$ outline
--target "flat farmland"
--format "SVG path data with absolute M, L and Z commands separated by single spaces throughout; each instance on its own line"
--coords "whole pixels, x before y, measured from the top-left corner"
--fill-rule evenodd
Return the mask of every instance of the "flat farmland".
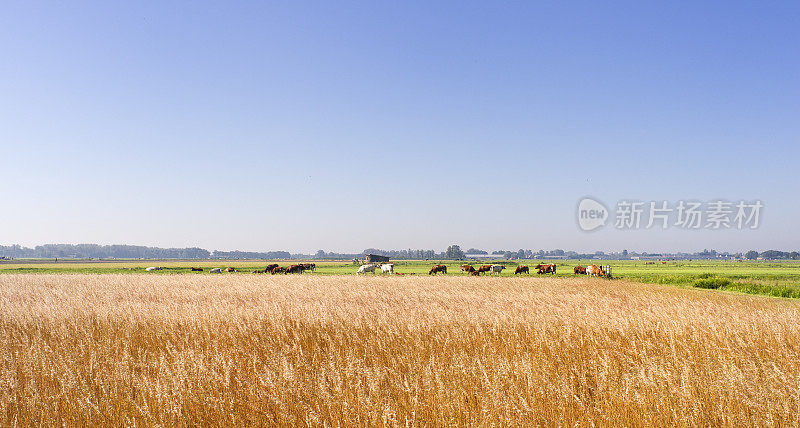
M 639 282 L 713 288 L 729 291 L 800 299 L 800 261 L 759 261 L 739 262 L 708 260 L 655 262 L 608 260 L 502 260 L 487 261 L 395 260 L 395 272 L 404 275 L 426 275 L 431 267 L 439 263 L 447 265 L 449 276 L 464 275 L 458 267 L 466 262 L 475 265 L 500 263 L 506 267 L 500 277 L 514 277 L 514 269 L 520 265 L 529 265 L 532 273 L 525 277 L 536 277 L 534 266 L 539 263 L 555 263 L 558 267 L 556 277 L 574 277 L 573 267 L 591 264 L 612 266 L 614 278 Z M 312 275 L 353 275 L 359 267 L 350 261 L 252 260 L 209 260 L 179 261 L 147 260 L 79 261 L 6 261 L 0 262 L 0 274 L 15 274 L 24 273 L 47 274 L 65 273 L 74 274 L 128 274 L 173 275 L 177 274 L 210 275 L 209 270 L 216 267 L 222 268 L 231 267 L 237 269 L 237 273 L 223 273 L 223 275 L 250 275 L 253 270 L 263 270 L 268 264 L 275 263 L 285 267 L 302 262 L 315 262 L 318 268 Z M 151 272 L 144 272 L 147 266 L 161 266 L 162 270 Z M 192 272 L 190 267 L 202 267 L 204 272 Z
M 800 416 L 800 301 L 599 278 L 500 278 L 455 276 L 249 275 L 44 274 L 0 274 L 0 415 L 3 425 L 196 425 L 211 421 L 224 425 L 502 425 L 506 424 L 651 426 L 656 425 L 730 426 L 795 425 Z

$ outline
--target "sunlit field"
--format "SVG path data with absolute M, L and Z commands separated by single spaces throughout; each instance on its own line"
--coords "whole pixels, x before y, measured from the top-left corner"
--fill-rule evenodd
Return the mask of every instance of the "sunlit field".
M 0 417 L 3 425 L 194 425 L 209 421 L 225 425 L 477 425 L 510 424 L 648 426 L 670 424 L 713 426 L 793 425 L 800 417 L 800 301 L 721 292 L 585 278 L 518 278 L 398 276 L 393 277 L 229 275 L 7 275 L 0 275 Z

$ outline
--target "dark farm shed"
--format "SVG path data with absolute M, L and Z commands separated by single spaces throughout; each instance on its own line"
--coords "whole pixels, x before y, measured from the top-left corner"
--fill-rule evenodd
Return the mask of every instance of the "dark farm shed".
M 366 263 L 374 263 L 389 262 L 389 257 L 371 254 L 366 254 L 365 259 Z

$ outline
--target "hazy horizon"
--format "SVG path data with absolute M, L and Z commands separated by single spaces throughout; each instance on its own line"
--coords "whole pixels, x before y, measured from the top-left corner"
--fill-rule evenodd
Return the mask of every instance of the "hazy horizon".
M 665 253 L 669 254 L 684 253 L 691 254 L 713 249 L 719 253 L 744 253 L 751 250 L 762 252 L 770 250 L 774 250 L 787 252 L 798 251 L 798 248 L 762 248 L 728 249 L 705 247 L 695 250 L 684 250 L 634 249 L 630 248 L 616 249 L 599 249 L 579 250 L 572 248 L 557 247 L 551 248 L 516 247 L 500 248 L 479 247 L 462 245 L 455 241 L 448 245 L 458 245 L 462 251 L 468 254 L 466 250 L 473 249 L 486 251 L 490 254 L 494 251 L 505 251 L 532 250 L 537 253 L 540 249 L 546 252 L 560 250 L 567 252 L 573 251 L 582 254 L 592 254 L 598 251 L 608 254 L 619 253 L 625 250 L 631 253 L 645 253 L 652 254 Z M 286 248 L 271 248 L 249 249 L 234 248 L 230 249 L 196 247 L 212 252 L 217 251 L 230 252 L 234 251 L 251 252 L 265 252 L 284 251 L 294 254 L 314 255 L 320 249 L 327 253 L 346 254 L 359 254 L 369 249 L 373 249 L 385 251 L 420 250 L 433 250 L 437 252 L 444 252 L 447 248 L 425 248 L 421 247 L 395 248 L 369 246 L 361 249 L 347 251 L 336 249 L 320 248 L 308 251 L 298 251 Z M 91 242 L 69 243 L 57 243 L 53 242 L 28 245 L 17 243 L 0 243 L 0 247 L 5 246 L 18 245 L 28 248 L 33 248 L 44 245 L 99 245 L 104 246 L 109 245 L 125 245 L 161 248 L 194 248 L 181 246 L 160 246 L 144 244 L 120 243 L 97 243 Z
M 0 185 L 7 205 L 0 212 L 0 242 L 28 246 L 46 243 L 99 243 L 253 251 L 285 250 L 295 253 L 416 248 L 443 250 L 453 242 L 465 248 L 661 252 L 798 250 L 797 163 L 800 153 L 800 54 L 795 46 L 800 34 L 799 4 L 598 4 L 394 3 L 342 2 L 250 4 L 246 2 L 126 3 L 87 2 L 53 3 L 9 2 L 0 20 L 0 92 Z M 763 201 L 761 225 L 755 230 L 616 230 L 613 225 L 588 233 L 576 227 L 576 205 L 587 195 L 611 205 L 622 200 Z

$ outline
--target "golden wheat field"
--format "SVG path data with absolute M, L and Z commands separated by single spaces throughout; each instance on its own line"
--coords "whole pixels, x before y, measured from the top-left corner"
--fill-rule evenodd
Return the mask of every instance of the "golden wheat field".
M 800 415 L 800 306 L 793 301 L 593 279 L 524 278 L 297 276 L 225 276 L 65 275 L 0 275 L 0 408 L 3 425 L 223 425 L 363 426 L 386 425 L 621 425 L 625 426 L 698 425 L 707 426 L 796 425 Z

